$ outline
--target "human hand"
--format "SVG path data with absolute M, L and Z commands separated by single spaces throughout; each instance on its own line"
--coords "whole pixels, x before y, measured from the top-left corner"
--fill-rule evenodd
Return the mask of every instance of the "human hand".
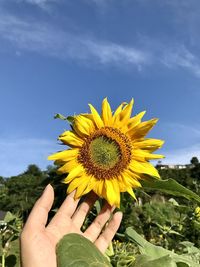
M 89 211 L 98 197 L 92 192 L 78 207 L 79 200 L 74 200 L 74 196 L 75 192 L 73 192 L 67 196 L 65 200 L 55 215 L 47 226 L 46 225 L 48 217 L 48 214 L 52 206 L 54 199 L 54 192 L 52 186 L 48 185 L 45 189 L 42 195 L 35 204 L 30 214 L 22 232 L 20 240 L 21 242 L 21 261 L 23 267 L 57 267 L 56 258 L 56 245 L 63 236 L 69 233 L 77 233 L 85 237 L 94 243 L 97 248 L 98 248 L 103 254 L 114 236 L 120 224 L 122 217 L 122 212 L 116 212 L 102 233 L 102 229 L 109 219 L 114 209 L 107 202 L 103 207 L 101 211 L 90 226 L 83 232 L 80 230 Z

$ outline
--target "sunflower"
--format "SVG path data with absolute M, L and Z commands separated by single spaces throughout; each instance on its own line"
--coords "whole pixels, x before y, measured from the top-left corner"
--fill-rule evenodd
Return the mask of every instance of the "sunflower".
M 56 153 L 47 158 L 54 161 L 59 165 L 58 171 L 63 174 L 67 174 L 64 183 L 68 184 L 67 194 L 76 189 L 75 200 L 93 190 L 99 197 L 106 199 L 110 205 L 120 206 L 120 192 L 127 192 L 135 199 L 135 195 L 132 188 L 141 187 L 140 180 L 150 176 L 159 178 L 158 172 L 154 166 L 149 163 L 149 160 L 163 158 L 163 155 L 153 154 L 151 153 L 162 146 L 163 141 L 158 139 L 144 138 L 156 123 L 158 119 L 153 119 L 141 122 L 141 120 L 145 113 L 144 111 L 131 118 L 131 114 L 133 105 L 133 99 L 128 103 L 122 103 L 113 114 L 106 97 L 102 103 L 102 112 L 100 116 L 96 109 L 89 103 L 91 113 L 80 114 L 73 117 L 72 125 L 72 130 L 66 131 L 57 138 L 69 147 L 69 149 Z

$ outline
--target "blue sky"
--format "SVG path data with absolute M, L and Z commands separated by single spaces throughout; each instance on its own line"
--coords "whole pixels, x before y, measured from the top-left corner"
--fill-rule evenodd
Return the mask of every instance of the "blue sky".
M 62 148 L 57 142 L 57 136 L 68 127 L 65 122 L 52 119 L 55 113 L 70 115 L 88 111 L 88 103 L 93 103 L 100 111 L 101 101 L 107 96 L 114 110 L 122 101 L 128 101 L 133 97 L 135 101 L 133 114 L 146 109 L 145 119 L 158 117 L 159 121 L 149 136 L 166 140 L 166 144 L 159 152 L 165 154 L 166 158 L 162 163 L 188 163 L 192 156 L 200 157 L 200 51 L 200 0 L 166 0 L 162 1 L 138 0 L 79 0 L 75 1 L 63 0 L 0 0 L 0 149 L 0 175 L 5 176 L 17 175 L 25 170 L 28 164 L 36 163 L 44 170 L 49 163 L 46 158 L 50 154 Z

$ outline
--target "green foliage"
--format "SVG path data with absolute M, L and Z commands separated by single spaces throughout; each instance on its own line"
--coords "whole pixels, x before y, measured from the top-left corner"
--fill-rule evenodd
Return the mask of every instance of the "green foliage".
M 177 242 L 181 242 L 185 240 L 192 242 L 197 246 L 200 247 L 200 223 L 197 215 L 195 212 L 195 205 L 191 203 L 190 205 L 180 205 L 172 199 L 166 200 L 162 198 L 157 195 L 152 197 L 150 202 L 139 203 L 129 207 L 129 205 L 124 208 L 124 214 L 122 223 L 120 229 L 120 233 L 124 233 L 127 227 L 133 227 L 149 241 L 157 245 L 160 245 L 166 248 L 176 248 Z
M 9 211 L 22 215 L 24 222 L 28 215 L 36 200 L 38 199 L 46 185 L 51 182 L 51 183 L 55 190 L 55 200 L 54 209 L 60 206 L 60 205 L 66 196 L 66 186 L 61 183 L 62 177 L 57 174 L 55 167 L 48 167 L 47 171 L 41 171 L 37 166 L 32 164 L 28 166 L 27 170 L 23 173 L 17 176 L 14 176 L 7 179 L 3 179 L 0 185 L 0 210 Z M 52 212 L 51 216 L 54 214 Z
M 57 245 L 56 251 L 57 255 L 57 263 L 58 267 L 80 267 L 78 266 L 87 267 L 91 266 L 96 267 L 107 267 L 111 266 L 107 259 L 101 253 L 95 246 L 94 244 L 84 237 L 80 235 L 76 234 L 70 234 L 66 235 L 61 239 Z
M 176 181 L 172 179 L 162 180 L 157 180 L 149 179 L 141 182 L 142 184 L 142 190 L 148 191 L 151 190 L 157 190 L 164 193 L 171 195 L 177 196 L 184 197 L 189 200 L 194 200 L 200 203 L 200 196 L 197 195 L 197 194 L 183 186 Z
M 174 252 L 152 244 L 147 241 L 132 228 L 127 228 L 127 229 L 125 233 L 127 237 L 138 245 L 141 255 L 137 256 L 133 266 L 135 267 L 137 266 L 146 267 L 161 266 L 166 267 L 170 266 L 179 267 L 185 266 L 186 267 L 199 267 L 200 261 L 199 262 L 200 256 L 200 250 L 196 248 L 190 243 L 189 246 L 187 243 L 183 244 L 187 247 L 185 248 L 190 247 L 188 249 L 188 253 L 181 254 L 181 255 Z
M 191 164 L 193 164 L 195 166 L 199 164 L 199 161 L 197 157 L 192 157 L 191 162 L 190 160 Z
M 44 179 L 44 174 L 40 171 L 35 168 L 34 169 L 32 164 L 31 169 L 27 168 L 29 169 L 24 173 L 18 176 L 15 176 L 8 179 L 6 179 L 4 184 L 0 189 L 0 195 L 2 196 L 0 204 L 0 210 L 11 211 L 11 212 L 20 213 L 25 219 L 27 216 L 29 211 L 32 207 L 36 200 L 40 195 L 43 189 L 41 185 L 41 183 Z
M 111 262 L 113 266 L 117 267 L 132 266 L 135 261 L 135 254 L 136 256 L 139 252 L 137 246 L 130 242 L 120 242 L 117 240 L 113 242 L 113 255 L 111 255 Z
M 197 158 L 195 157 L 192 157 L 197 159 L 197 160 L 195 160 L 196 163 L 192 165 L 187 168 L 183 169 L 160 169 L 158 165 L 158 169 L 161 176 L 162 177 L 165 179 L 173 178 L 171 179 L 173 179 L 182 185 L 196 193 L 198 195 L 200 195 L 200 163 L 197 163 L 198 159 Z
M 199 164 L 198 159 L 194 159 L 191 166 L 185 169 L 159 169 L 162 179 L 168 179 L 163 181 L 153 180 L 144 181 L 142 189 L 136 191 L 137 199 L 136 203 L 128 194 L 122 194 L 122 202 L 121 209 L 123 212 L 123 220 L 118 234 L 116 235 L 119 240 L 113 243 L 113 248 L 114 254 L 109 252 L 110 259 L 113 266 L 121 267 L 122 266 L 144 267 L 159 266 L 193 267 L 199 266 L 200 256 L 199 252 L 200 244 L 200 208 L 196 205 L 200 200 L 200 181 Z M 48 167 L 46 171 L 42 171 L 35 165 L 29 165 L 26 171 L 19 175 L 6 179 L 0 176 L 0 210 L 12 211 L 12 214 L 8 213 L 5 219 L 10 230 L 15 233 L 9 242 L 9 248 L 6 257 L 6 266 L 10 267 L 19 266 L 19 253 L 18 240 L 19 232 L 11 228 L 16 226 L 15 216 L 22 222 L 20 218 L 14 213 L 21 214 L 24 222 L 33 205 L 47 184 L 51 183 L 55 191 L 55 200 L 53 208 L 50 214 L 50 219 L 65 198 L 67 186 L 62 183 L 63 177 L 56 172 L 56 167 Z M 152 243 L 151 254 L 148 250 L 142 251 L 141 246 L 137 245 L 133 237 L 127 233 L 127 229 L 134 229 L 145 239 L 148 245 L 148 241 Z M 86 220 L 83 230 L 91 223 L 99 212 L 103 200 L 99 200 L 95 205 Z M 163 251 L 160 246 L 164 249 L 165 253 L 156 258 L 151 255 L 152 251 Z M 178 262 L 174 255 L 185 258 L 187 262 Z M 169 194 L 173 196 L 173 200 L 169 198 Z M 81 265 L 70 265 L 73 266 L 79 266 Z M 76 248 L 77 243 L 74 244 Z M 4 238 L 4 244 L 6 239 Z M 82 264 L 81 266 L 87 266 Z
M 19 244 L 18 240 L 22 227 L 22 220 L 19 216 L 15 215 L 10 212 L 7 212 L 3 221 L 0 221 L 0 258 L 1 266 L 12 267 L 21 265 L 19 263 Z

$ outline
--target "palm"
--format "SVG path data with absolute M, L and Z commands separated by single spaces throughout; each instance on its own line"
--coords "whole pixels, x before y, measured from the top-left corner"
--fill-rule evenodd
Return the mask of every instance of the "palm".
M 59 228 L 58 228 L 55 227 L 50 230 L 45 229 L 45 231 L 40 232 L 36 237 L 35 235 L 34 243 L 34 247 L 35 253 L 40 254 L 42 250 L 42 257 L 40 257 L 40 262 L 42 263 L 43 261 L 44 266 L 56 267 L 56 246 L 57 242 L 61 239 L 63 235 L 63 231 Z M 81 231 L 75 226 L 71 224 L 71 222 L 68 223 L 68 224 L 70 231 L 71 232 L 81 234 Z M 45 247 L 45 252 L 44 250 Z
M 35 205 L 30 215 L 22 233 L 21 241 L 22 251 L 22 259 L 23 267 L 30 267 L 34 266 L 42 267 L 47 266 L 52 267 L 56 267 L 56 245 L 63 236 L 69 233 L 77 233 L 82 235 L 94 243 L 101 252 L 105 251 L 118 228 L 121 221 L 121 213 L 116 213 L 102 234 L 100 234 L 105 223 L 109 220 L 112 210 L 112 209 L 107 203 L 103 208 L 92 224 L 88 227 L 84 233 L 80 230 L 87 214 L 93 205 L 96 199 L 96 195 L 92 194 L 77 208 L 79 200 L 75 201 L 73 197 L 74 193 L 70 194 L 63 203 L 56 214 L 47 226 L 45 226 L 48 216 L 48 212 L 52 205 L 54 197 L 53 196 L 53 190 L 51 186 L 49 186 Z M 34 260 L 30 261 L 30 257 L 34 258 Z

